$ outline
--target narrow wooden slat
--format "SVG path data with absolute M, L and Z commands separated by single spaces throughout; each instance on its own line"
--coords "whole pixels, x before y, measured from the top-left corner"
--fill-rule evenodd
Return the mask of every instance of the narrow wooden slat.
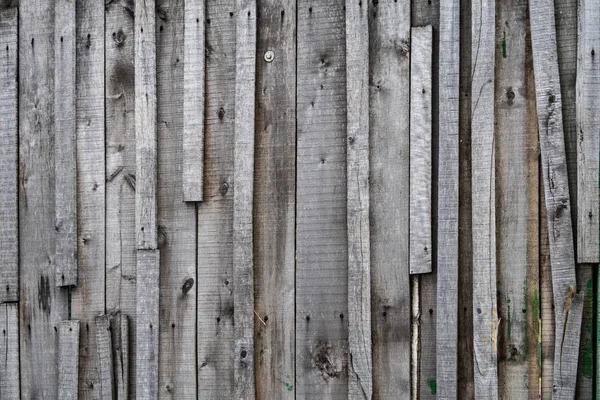
M 113 383 L 114 379 L 113 372 L 113 356 L 112 341 L 110 327 L 110 320 L 108 315 L 100 315 L 95 318 L 96 338 L 96 349 L 98 364 L 97 363 L 99 378 L 99 386 L 97 389 L 101 399 L 113 399 Z
M 78 388 L 79 344 L 80 322 L 77 320 L 66 320 L 59 323 L 58 338 L 59 355 L 58 358 L 58 398 L 67 400 L 74 399 L 78 399 Z
M 415 400 L 419 399 L 419 378 L 420 334 L 420 325 L 419 321 L 421 314 L 419 296 L 419 276 L 411 276 L 411 294 L 412 298 L 411 303 L 411 399 Z
M 559 73 L 557 58 L 556 35 L 554 19 L 554 4 L 549 0 L 545 0 L 530 6 L 530 17 L 538 119 L 546 204 L 548 218 L 548 231 L 555 312 L 555 346 L 553 399 L 574 398 L 583 303 L 583 293 L 576 294 L 575 260 L 567 170 Z
M 156 41 L 155 10 L 156 6 L 154 0 L 135 0 L 135 22 L 134 26 L 135 48 L 135 122 L 136 144 L 136 223 L 137 249 L 153 250 L 157 248 L 157 223 L 156 219 L 157 209 L 156 191 L 157 187 L 157 132 L 156 79 Z
M 438 207 L 437 304 L 436 337 L 437 397 L 443 399 L 456 397 L 458 310 L 458 200 L 459 157 L 458 153 L 459 143 L 458 137 L 459 91 L 459 46 L 460 32 L 459 27 L 460 17 L 459 2 L 455 0 L 441 0 L 440 6 L 439 99 L 439 128 Z
M 590 400 L 595 399 L 593 387 L 594 367 L 594 350 L 593 348 L 595 339 L 594 334 L 594 309 L 595 305 L 594 301 L 593 272 L 597 265 L 589 264 L 577 265 L 577 287 L 585 296 L 583 306 L 580 344 L 579 349 L 577 373 L 576 392 L 576 400 Z
M 317 2 L 302 0 L 297 2 L 298 33 L 297 48 L 297 193 L 296 258 L 296 399 L 321 399 L 348 398 L 347 366 L 348 332 L 348 265 L 346 183 L 346 77 L 344 0 Z
M 0 356 L 2 360 L 0 364 L 0 381 L 1 395 L 2 399 L 11 400 L 15 400 L 20 399 L 20 387 L 19 366 L 20 362 L 19 355 L 19 325 L 18 304 L 14 303 L 7 303 L 0 306 L 0 327 L 2 328 L 3 336 L 0 346 Z
M 204 155 L 204 124 L 205 68 L 205 0 L 189 0 L 185 2 L 184 19 L 184 49 L 183 118 L 183 195 L 185 201 L 202 201 L 203 197 Z
M 54 80 L 55 145 L 55 192 L 56 244 L 55 264 L 56 268 L 56 286 L 77 285 L 77 210 L 77 152 L 76 129 L 76 0 L 58 0 L 54 6 L 55 26 L 54 38 L 55 48 L 54 58 L 56 71 L 61 71 L 60 78 Z
M 17 90 L 18 8 L 11 8 L 0 12 L 0 47 L 6 53 L 0 59 L 0 215 L 3 223 L 0 229 L 0 302 L 18 301 L 19 297 L 18 275 L 19 273 L 18 240 L 18 135 L 17 115 L 18 95 Z
M 267 0 L 257 2 L 257 11 L 260 16 L 257 35 L 256 114 L 256 125 L 261 133 L 256 135 L 255 172 L 256 176 L 254 194 L 254 216 L 255 308 L 264 323 L 257 321 L 255 325 L 255 369 L 257 398 L 295 399 L 295 328 L 293 311 L 295 304 L 295 178 L 296 132 L 295 128 L 296 82 L 296 2 L 292 0 L 279 1 Z
M 540 241 L 540 307 L 541 317 L 540 348 L 542 363 L 541 367 L 542 371 L 539 388 L 542 399 L 551 399 L 553 391 L 554 361 L 554 334 L 555 330 L 554 301 L 552 286 L 552 275 L 550 257 L 547 215 L 545 204 L 544 186 L 542 180 L 540 180 L 539 193 L 540 191 L 540 219 L 539 223 Z M 539 176 L 542 172 L 540 163 L 540 167 Z
M 129 335 L 129 317 L 119 311 L 110 317 L 110 327 L 112 347 L 114 388 L 114 392 L 118 400 L 127 400 L 131 391 L 129 375 L 130 365 L 130 357 L 131 351 Z
M 431 79 L 432 67 L 432 27 L 430 25 L 411 29 L 411 60 L 410 131 L 410 242 L 410 274 L 427 273 L 432 272 L 431 208 L 432 168 L 431 134 L 431 109 L 432 83 Z
M 198 215 L 198 278 L 197 303 L 198 389 L 198 398 L 233 398 L 234 370 L 233 283 L 233 167 L 235 88 L 235 0 L 215 0 L 206 3 L 206 16 L 211 22 L 206 25 L 206 99 L 204 201 L 197 205 Z
M 369 203 L 370 228 L 371 307 L 373 398 L 397 397 L 408 398 L 410 391 L 410 337 L 411 321 L 410 317 L 409 234 L 409 150 L 410 132 L 409 127 L 410 77 L 410 0 L 390 1 L 362 1 L 368 4 L 369 77 L 364 80 L 365 85 L 369 82 L 370 106 L 368 118 L 369 153 L 359 156 L 369 163 Z M 352 57 L 366 57 L 359 52 Z
M 136 358 L 136 376 L 135 380 L 136 390 L 136 398 L 149 400 L 158 399 L 159 359 L 159 277 L 160 255 L 159 250 L 137 250 L 136 299 L 136 343 L 137 347 Z

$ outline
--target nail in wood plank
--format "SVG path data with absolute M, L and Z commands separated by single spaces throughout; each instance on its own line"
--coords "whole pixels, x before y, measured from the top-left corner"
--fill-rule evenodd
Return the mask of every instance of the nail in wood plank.
M 113 347 L 111 335 L 109 315 L 100 315 L 95 318 L 96 336 L 96 348 L 98 364 L 98 374 L 99 388 L 95 388 L 99 393 L 102 399 L 113 399 L 113 383 L 114 379 L 113 374 Z
M 19 370 L 20 366 L 19 349 L 19 314 L 19 305 L 16 303 L 8 303 L 0 306 L 0 326 L 2 330 L 3 336 L 0 342 L 0 354 L 2 358 L 0 365 L 0 388 L 2 400 L 15 400 L 20 399 L 20 377 Z
M 58 365 L 58 398 L 66 400 L 74 400 L 78 399 L 78 386 L 79 348 L 79 340 L 80 322 L 77 320 L 69 320 L 65 321 L 61 321 L 59 327 L 59 335 L 58 342 L 59 346 Z
M 129 377 L 130 361 L 129 330 L 129 320 L 128 316 L 120 312 L 118 312 L 110 317 L 110 326 L 112 349 L 112 355 L 114 371 L 113 374 L 115 388 L 116 398 L 120 400 L 128 400 L 130 389 L 129 385 L 130 381 Z

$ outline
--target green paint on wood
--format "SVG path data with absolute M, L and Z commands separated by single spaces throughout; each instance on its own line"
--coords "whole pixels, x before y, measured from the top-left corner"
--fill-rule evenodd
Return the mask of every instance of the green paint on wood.
M 284 384 L 285 388 L 289 391 L 292 391 L 293 389 L 293 385 L 292 385 L 288 383 L 284 382 Z
M 507 308 L 507 323 L 508 337 L 508 341 L 512 340 L 511 339 L 511 328 L 512 330 L 511 323 L 511 315 L 510 302 L 511 302 L 509 298 L 506 298 Z
M 507 58 L 507 54 L 506 39 L 506 33 L 507 32 L 503 31 L 502 49 L 502 54 L 503 58 Z
M 429 378 L 428 380 L 427 378 L 427 383 L 431 391 L 432 396 L 433 395 L 436 395 L 437 391 L 437 386 L 436 379 L 434 378 Z
M 523 333 L 523 348 L 524 360 L 528 360 L 528 353 L 529 349 L 528 342 L 528 319 L 526 315 L 528 309 L 527 307 L 529 303 L 528 300 L 528 282 L 525 278 L 523 289 L 524 300 L 523 313 L 525 316 L 522 323 Z
M 540 315 L 539 310 L 540 305 L 539 298 L 539 294 L 537 290 L 534 291 L 533 302 L 533 315 L 534 319 L 539 320 Z

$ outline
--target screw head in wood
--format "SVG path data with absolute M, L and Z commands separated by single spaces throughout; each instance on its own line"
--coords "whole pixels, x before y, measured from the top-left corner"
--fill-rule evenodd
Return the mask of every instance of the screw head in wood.
M 274 52 L 270 50 L 265 52 L 264 57 L 265 61 L 270 63 L 271 62 L 274 60 Z

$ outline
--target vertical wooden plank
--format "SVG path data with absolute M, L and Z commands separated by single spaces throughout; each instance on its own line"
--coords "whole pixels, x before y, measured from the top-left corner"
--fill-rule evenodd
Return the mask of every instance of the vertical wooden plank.
M 80 321 L 75 320 L 60 321 L 58 332 L 59 357 L 58 358 L 58 398 L 67 400 L 74 399 L 78 399 L 78 391 L 79 343 Z
M 24 0 L 19 2 L 19 155 L 19 252 L 20 312 L 21 398 L 33 398 L 58 399 L 58 337 L 57 330 L 59 322 L 67 318 L 67 290 L 55 288 L 55 216 L 54 95 L 54 1 Z
M 10 302 L 19 300 L 19 291 L 18 276 L 19 272 L 18 239 L 18 143 L 17 106 L 18 98 L 17 89 L 18 13 L 18 8 L 11 8 L 0 12 L 0 49 L 4 49 L 4 54 L 0 59 L 0 216 L 3 222 L 0 231 L 0 291 L 0 302 Z
M 575 398 L 579 400 L 589 400 L 594 399 L 593 382 L 593 364 L 594 352 L 593 348 L 594 338 L 593 328 L 594 320 L 594 306 L 593 271 L 597 266 L 590 264 L 583 264 L 577 266 L 577 287 L 581 292 L 585 294 L 583 306 L 583 311 L 578 359 L 576 391 Z
M 136 279 L 137 283 L 136 326 L 136 342 L 137 346 L 136 359 L 136 398 L 140 400 L 147 400 L 158 399 L 159 367 L 159 276 L 160 254 L 159 250 L 137 250 L 137 270 Z
M 369 160 L 370 240 L 372 301 L 371 310 L 373 373 L 373 398 L 393 396 L 408 397 L 410 392 L 410 303 L 411 299 L 409 277 L 409 166 L 410 36 L 410 0 L 403 0 L 396 2 L 389 0 L 378 2 L 368 2 L 369 77 L 364 79 L 365 83 L 369 82 L 369 154 L 359 156 Z M 356 119 L 358 110 L 350 110 L 348 115 Z M 358 83 L 349 78 L 347 83 L 354 86 Z M 356 147 L 356 139 L 353 144 L 347 143 L 351 150 Z M 357 176 L 355 172 L 349 172 L 348 178 Z M 360 53 L 353 58 L 365 56 Z M 349 68 L 357 68 L 352 66 L 347 62 Z
M 295 331 L 294 318 L 295 294 L 295 186 L 296 125 L 295 120 L 296 96 L 296 2 L 291 0 L 280 1 L 262 0 L 257 2 L 257 11 L 260 17 L 257 36 L 256 125 L 260 133 L 256 135 L 255 172 L 260 179 L 255 180 L 254 200 L 255 308 L 264 323 L 260 322 L 255 323 L 256 385 L 257 398 L 295 399 Z
M 346 200 L 346 78 L 344 1 L 316 2 L 302 0 L 298 3 L 297 78 L 297 146 L 296 307 L 296 398 L 301 399 L 320 399 L 348 398 L 347 366 L 348 262 Z
M 185 201 L 203 201 L 204 152 L 204 117 L 205 73 L 205 0 L 189 0 L 184 3 L 184 52 L 183 122 L 183 195 Z
M 104 314 L 96 317 L 95 320 L 96 342 L 96 349 L 98 364 L 99 384 L 98 391 L 101 399 L 113 399 L 113 383 L 114 379 L 113 372 L 113 348 L 110 327 L 110 320 L 108 315 Z
M 19 327 L 18 304 L 14 303 L 3 304 L 0 308 L 0 324 L 3 334 L 3 339 L 0 343 L 0 356 L 2 360 L 0 364 L 0 384 L 2 399 L 11 400 L 15 400 L 20 398 L 19 360 Z
M 198 350 L 198 398 L 233 398 L 233 362 L 234 343 L 233 324 L 233 232 L 233 162 L 235 87 L 235 0 L 215 0 L 206 3 L 207 22 L 206 29 L 206 46 L 207 50 L 206 69 L 205 171 L 204 200 L 198 206 L 198 292 L 197 340 Z
M 196 345 L 196 215 L 194 204 L 184 202 L 184 189 L 182 172 L 185 149 L 184 128 L 184 67 L 183 63 L 184 47 L 181 37 L 184 29 L 184 8 L 181 1 L 169 0 L 157 0 L 157 34 L 157 114 L 159 123 L 157 127 L 158 143 L 158 227 L 160 256 L 160 332 L 159 397 L 178 399 L 195 399 L 197 394 L 196 379 L 196 355 L 194 350 Z
M 131 349 L 129 343 L 129 319 L 127 315 L 118 312 L 110 317 L 110 328 L 112 347 L 112 355 L 114 371 L 113 373 L 114 385 L 114 392 L 118 400 L 127 400 L 131 391 L 130 384 L 131 380 L 129 379 L 130 359 Z
M 548 220 L 548 231 L 555 313 L 555 336 L 554 385 L 553 399 L 574 398 L 583 303 L 583 293 L 578 294 L 575 272 L 575 255 L 573 247 L 573 238 L 565 146 L 559 72 L 557 58 L 556 35 L 554 19 L 554 4 L 550 1 L 537 2 L 534 8 L 530 3 L 530 13 L 538 121 L 540 133 L 540 143 L 545 192 L 545 198 Z
M 540 237 L 540 298 L 541 320 L 541 344 L 542 374 L 540 378 L 540 393 L 542 399 L 551 399 L 553 391 L 554 361 L 554 336 L 555 332 L 554 301 L 552 286 L 552 275 L 550 257 L 547 216 L 545 205 L 545 196 L 544 192 L 543 181 L 540 181 L 540 221 L 539 225 Z M 540 175 L 542 166 L 540 162 Z
M 157 203 L 156 195 L 157 185 L 157 138 L 156 73 L 156 37 L 155 14 L 156 5 L 154 0 L 135 0 L 135 110 L 136 154 L 136 223 L 137 249 L 153 250 L 157 248 Z
M 415 400 L 419 399 L 419 369 L 420 347 L 420 325 L 419 321 L 421 313 L 419 297 L 419 276 L 411 276 L 411 294 L 412 298 L 411 303 L 411 399 Z
M 77 285 L 77 234 L 77 162 L 76 115 L 76 0 L 57 0 L 55 6 L 54 36 L 55 50 L 55 70 L 60 72 L 60 79 L 55 79 L 54 94 L 55 134 L 55 186 L 56 248 L 55 260 L 56 266 L 56 282 L 57 286 Z
M 432 269 L 431 213 L 432 163 L 431 140 L 431 84 L 432 62 L 432 26 L 428 26 L 411 29 L 411 71 L 410 118 L 410 240 L 409 248 L 410 254 L 410 274 L 429 273 Z
M 105 14 L 105 55 L 106 171 L 106 258 L 106 312 L 111 313 L 120 311 L 130 317 L 130 333 L 129 338 L 131 359 L 126 378 L 129 382 L 135 382 L 135 367 L 136 257 L 135 193 L 136 153 L 134 113 L 134 30 L 133 7 L 130 1 L 122 0 L 107 4 Z M 129 395 L 135 399 L 135 385 L 131 384 Z

